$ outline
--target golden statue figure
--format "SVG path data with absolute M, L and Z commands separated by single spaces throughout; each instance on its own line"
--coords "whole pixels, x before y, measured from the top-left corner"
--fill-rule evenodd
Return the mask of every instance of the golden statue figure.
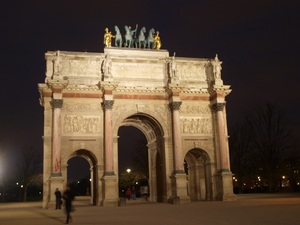
M 159 31 L 157 31 L 155 36 L 154 37 L 154 44 L 153 48 L 156 49 L 160 49 L 161 47 L 161 41 L 159 35 Z
M 111 43 L 112 43 L 111 39 L 116 37 L 112 35 L 112 33 L 108 31 L 108 28 L 106 28 L 105 31 L 106 33 L 104 35 L 104 43 L 106 47 L 111 47 Z

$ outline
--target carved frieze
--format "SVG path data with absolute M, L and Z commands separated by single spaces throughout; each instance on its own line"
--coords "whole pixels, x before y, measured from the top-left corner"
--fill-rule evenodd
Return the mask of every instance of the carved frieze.
M 75 135 L 82 135 L 86 134 L 90 135 L 95 134 L 99 134 L 101 129 L 100 128 L 101 123 L 100 116 L 77 115 L 64 115 L 63 120 L 63 133 L 66 135 L 70 134 Z
M 176 69 L 177 67 L 176 73 L 180 80 L 189 80 L 202 81 L 207 79 L 206 76 L 206 70 L 205 66 L 200 64 L 188 63 L 182 64 L 178 63 Z
M 183 134 L 211 134 L 212 130 L 212 126 L 210 117 L 200 117 L 196 118 L 181 118 L 181 130 Z
M 183 114 L 194 114 L 209 115 L 211 114 L 211 110 L 210 110 L 209 106 L 190 105 L 183 104 L 180 108 L 180 113 Z
M 101 111 L 101 105 L 99 104 L 65 104 L 64 107 L 65 112 L 83 112 L 96 113 Z
M 115 78 L 119 77 L 122 78 L 135 78 L 160 79 L 164 79 L 165 73 L 165 65 L 160 63 L 155 64 L 153 63 L 146 63 L 138 62 L 140 63 L 132 62 L 113 62 L 112 67 L 112 76 Z

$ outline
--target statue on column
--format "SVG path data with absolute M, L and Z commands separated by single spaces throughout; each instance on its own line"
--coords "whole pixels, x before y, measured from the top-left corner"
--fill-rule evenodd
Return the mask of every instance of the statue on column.
M 61 69 L 61 60 L 60 51 L 58 51 L 60 50 L 56 51 L 56 54 L 52 61 L 53 61 L 53 75 L 60 75 Z
M 105 78 L 106 77 L 111 77 L 111 60 L 108 55 L 109 54 L 106 54 L 102 64 L 102 72 Z
M 174 54 L 172 58 L 171 59 L 170 64 L 169 62 L 169 67 L 170 77 L 173 78 L 171 77 L 176 77 L 176 66 L 177 68 L 175 57 L 176 53 L 174 51 Z
M 221 63 L 218 58 L 218 54 L 216 54 L 215 59 L 215 63 L 214 61 L 213 67 L 214 75 L 215 79 L 221 79 L 221 69 L 222 71 Z

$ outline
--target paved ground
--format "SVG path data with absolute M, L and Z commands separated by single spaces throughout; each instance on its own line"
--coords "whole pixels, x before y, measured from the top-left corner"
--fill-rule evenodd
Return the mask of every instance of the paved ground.
M 238 224 L 245 225 L 293 225 L 300 224 L 300 194 L 251 194 L 247 195 L 237 195 L 238 200 L 234 202 L 194 202 L 190 204 L 180 205 L 173 205 L 165 203 L 146 203 L 141 200 L 129 203 L 124 207 L 101 207 L 91 206 L 79 201 L 75 202 L 76 207 L 76 211 L 72 214 L 73 220 L 71 224 L 90 225 L 94 224 L 105 225 L 220 225 L 225 225 L 229 224 L 234 225 Z M 0 203 L 0 225 L 50 225 L 63 224 L 65 221 L 65 215 L 63 210 L 45 209 L 41 209 L 41 203 Z

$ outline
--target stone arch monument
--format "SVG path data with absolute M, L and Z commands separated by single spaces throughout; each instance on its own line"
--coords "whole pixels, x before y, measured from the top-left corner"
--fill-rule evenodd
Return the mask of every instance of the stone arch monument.
M 170 56 L 168 50 L 134 49 L 110 47 L 105 47 L 103 53 L 72 52 L 62 51 L 49 52 L 45 53 L 46 65 L 46 82 L 38 84 L 41 104 L 44 108 L 44 154 L 43 207 L 47 209 L 55 200 L 54 191 L 57 187 L 63 190 L 67 182 L 67 163 L 70 158 L 77 156 L 83 157 L 89 162 L 92 182 L 91 189 L 91 203 L 95 205 L 108 206 L 117 206 L 119 201 L 118 186 L 118 129 L 122 126 L 134 126 L 144 134 L 148 143 L 150 201 L 170 202 L 176 204 L 188 203 L 192 200 L 234 200 L 232 185 L 232 174 L 230 170 L 225 98 L 231 91 L 230 86 L 224 85 L 221 76 L 221 62 L 217 57 L 213 59 L 201 58 L 187 58 Z

